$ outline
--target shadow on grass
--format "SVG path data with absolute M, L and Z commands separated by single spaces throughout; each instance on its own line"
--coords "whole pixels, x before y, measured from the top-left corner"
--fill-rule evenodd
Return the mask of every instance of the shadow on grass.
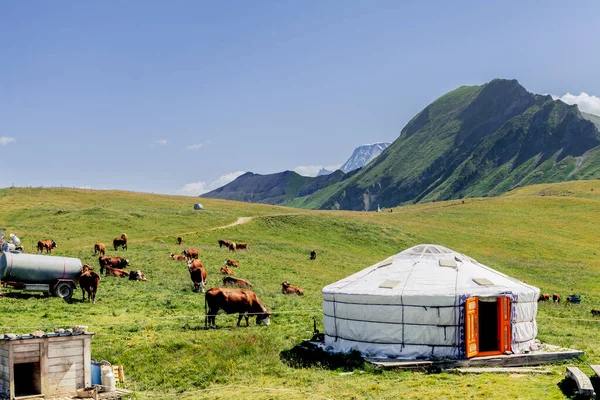
M 39 298 L 39 299 L 47 297 L 49 297 L 39 292 L 34 293 L 28 292 L 20 292 L 14 291 L 16 292 L 6 292 L 2 293 L 3 298 L 4 297 L 18 299 L 22 299 Z
M 566 377 L 557 384 L 557 385 L 561 391 L 565 396 L 568 399 L 578 400 L 589 399 L 589 396 L 583 396 L 577 393 L 578 388 L 574 380 L 570 378 Z M 592 377 L 591 380 L 595 392 L 599 394 L 600 386 L 600 379 L 596 377 Z
M 364 369 L 365 362 L 360 353 L 356 351 L 346 354 L 335 353 L 331 354 L 323 350 L 314 344 L 308 341 L 304 341 L 291 349 L 280 352 L 280 360 L 290 366 L 296 368 L 302 368 L 319 367 L 329 369 L 342 369 L 346 371 L 351 371 L 357 369 Z
M 213 330 L 219 331 L 220 330 L 234 331 L 235 330 L 248 328 L 244 324 L 239 327 L 234 325 L 235 326 L 219 326 L 207 327 L 203 321 L 199 324 L 191 324 L 187 322 L 182 326 L 182 330 L 198 331 Z

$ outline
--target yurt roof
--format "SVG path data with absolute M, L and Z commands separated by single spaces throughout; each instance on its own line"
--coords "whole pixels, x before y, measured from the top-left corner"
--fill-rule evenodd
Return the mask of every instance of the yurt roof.
M 420 305 L 434 305 L 442 303 L 453 304 L 456 297 L 461 295 L 478 296 L 492 296 L 508 292 L 521 295 L 529 300 L 539 294 L 539 289 L 487 267 L 464 255 L 439 245 L 422 244 L 403 251 L 357 273 L 325 287 L 322 292 L 326 299 L 330 295 L 336 295 L 361 296 L 361 302 L 377 304 L 381 302 L 377 298 L 385 297 L 388 304 L 396 303 Z

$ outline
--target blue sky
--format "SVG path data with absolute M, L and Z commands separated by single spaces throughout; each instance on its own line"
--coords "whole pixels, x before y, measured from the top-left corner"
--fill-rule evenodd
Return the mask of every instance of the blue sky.
M 65 186 L 121 189 L 162 193 L 194 194 L 223 183 L 241 171 L 268 173 L 297 168 L 300 172 L 343 163 L 357 145 L 395 140 L 408 120 L 437 97 L 461 85 L 482 84 L 496 77 L 515 78 L 533 93 L 600 95 L 600 53 L 598 49 L 600 1 L 526 1 L 471 2 L 421 1 L 227 1 L 48 1 L 26 2 L 0 1 L 0 154 L 4 167 L 0 186 Z M 583 100 L 600 111 L 600 100 L 589 96 Z

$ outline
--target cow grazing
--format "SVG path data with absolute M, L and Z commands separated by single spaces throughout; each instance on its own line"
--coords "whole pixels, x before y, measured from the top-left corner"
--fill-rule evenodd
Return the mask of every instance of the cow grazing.
M 104 273 L 105 268 L 109 267 L 117 269 L 123 269 L 130 265 L 128 260 L 120 257 L 103 257 L 101 256 L 98 258 L 100 267 L 100 274 Z
M 85 301 L 85 293 L 87 292 L 88 296 L 88 300 L 95 304 L 95 299 L 100 279 L 101 279 L 99 275 L 93 271 L 93 268 L 86 264 L 82 268 L 82 272 L 79 279 L 79 285 L 82 290 L 82 301 Z
M 239 313 L 237 324 L 239 328 L 242 317 L 245 317 L 246 325 L 249 326 L 249 315 L 256 315 L 256 323 L 269 326 L 271 313 L 264 307 L 254 292 L 250 290 L 236 289 L 231 289 L 213 288 L 208 290 L 205 296 L 205 305 L 208 308 L 206 312 L 207 317 L 206 322 L 207 326 L 216 327 L 216 314 L 222 311 L 228 314 Z
M 235 252 L 237 247 L 235 242 L 230 242 L 229 246 L 228 247 L 229 251 Z
M 544 301 L 549 301 L 550 299 L 550 294 L 548 293 L 542 293 L 538 298 L 537 302 Z
M 223 274 L 230 275 L 234 275 L 234 271 L 230 269 L 226 266 L 222 266 L 220 270 L 221 273 Z
M 239 261 L 233 260 L 228 259 L 225 263 L 226 267 L 227 266 L 238 268 L 239 266 Z
M 243 288 L 252 288 L 253 286 L 248 280 L 240 278 L 236 278 L 231 276 L 227 276 L 223 278 L 223 285 L 225 286 L 229 286 Z
M 230 244 L 230 242 L 229 240 L 219 239 L 218 242 L 221 249 L 222 246 L 226 246 L 224 247 L 229 248 Z
M 44 240 L 42 241 L 38 241 L 37 246 L 38 252 L 39 250 L 42 254 L 44 249 L 45 249 L 47 253 L 51 253 L 52 249 L 57 248 L 57 244 L 52 240 Z
M 100 242 L 97 242 L 94 247 L 94 255 L 100 254 L 101 256 L 105 256 L 106 254 L 106 248 L 104 244 Z
M 140 270 L 134 270 L 129 273 L 129 280 L 140 281 L 147 281 L 148 279 L 146 275 Z
M 236 243 L 236 249 L 239 250 L 243 250 L 248 249 L 248 243 L 244 242 L 240 243 Z
M 600 310 L 593 309 L 592 308 L 591 313 L 594 317 L 599 316 L 600 316 Z
M 199 254 L 198 250 L 194 249 L 186 250 L 188 249 L 184 250 L 183 250 L 181 254 L 185 256 L 187 260 L 198 259 L 199 255 Z
M 176 255 L 173 253 L 171 253 L 170 256 L 171 259 L 177 261 L 186 261 L 187 259 L 185 255 L 180 254 Z
M 177 239 L 178 245 L 181 245 L 183 242 L 183 238 L 182 236 L 178 236 Z
M 282 293 L 285 294 L 296 294 L 300 296 L 304 295 L 304 294 L 303 290 L 296 286 L 294 286 L 290 285 L 287 281 L 285 281 L 281 283 L 282 287 Z
M 205 289 L 206 281 L 207 277 L 206 270 L 203 268 L 201 260 L 189 260 L 188 263 L 188 269 L 190 273 L 190 276 L 193 283 L 193 290 L 198 292 L 204 293 Z
M 113 276 L 123 278 L 129 277 L 130 273 L 127 271 L 123 269 L 119 269 L 108 266 L 105 266 L 106 275 L 111 276 Z
M 125 250 L 127 250 L 128 237 L 127 236 L 124 232 L 119 238 L 115 238 L 113 241 L 114 250 L 116 251 L 119 247 L 120 247 Z
M 317 254 L 315 250 L 312 250 L 310 253 L 310 260 L 316 260 Z
M 552 299 L 555 304 L 561 303 L 560 302 L 561 298 L 559 294 L 554 293 L 552 296 Z

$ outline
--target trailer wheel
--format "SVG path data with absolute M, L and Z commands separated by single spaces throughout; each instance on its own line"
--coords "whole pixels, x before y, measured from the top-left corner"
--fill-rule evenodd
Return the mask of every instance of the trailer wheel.
M 63 299 L 68 300 L 72 297 L 74 290 L 72 285 L 68 282 L 61 282 L 57 284 L 55 288 L 55 292 L 56 296 Z

